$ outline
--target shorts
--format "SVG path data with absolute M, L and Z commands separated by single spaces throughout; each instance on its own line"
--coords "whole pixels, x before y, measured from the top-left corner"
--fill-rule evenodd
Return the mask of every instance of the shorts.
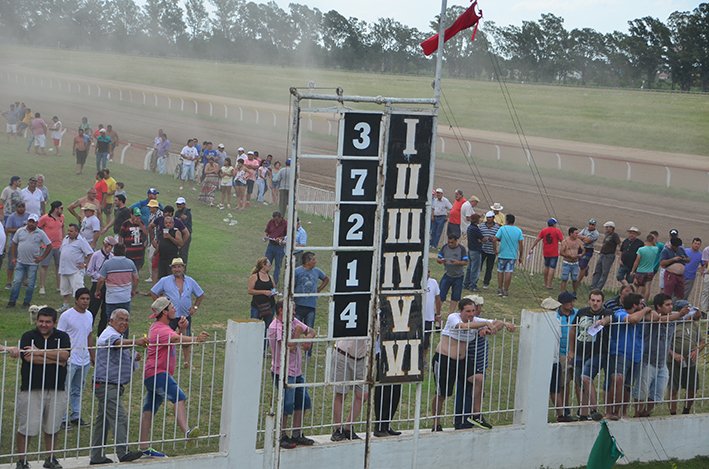
M 436 394 L 439 396 L 450 397 L 453 393 L 455 384 L 458 379 L 458 371 L 463 369 L 464 361 L 454 359 L 436 352 L 433 357 L 432 366 L 436 389 Z
M 159 263 L 159 254 L 158 252 L 154 252 L 154 253 L 151 257 L 149 254 L 149 257 L 151 265 L 151 269 L 158 269 Z
M 656 272 L 642 273 L 636 272 L 634 278 L 634 282 L 633 282 L 636 287 L 641 287 L 646 285 L 646 283 L 650 283 L 654 277 L 655 273 Z
M 255 181 L 254 181 L 250 179 L 248 180 L 247 181 L 247 192 L 248 194 L 252 194 L 254 189 Z
M 441 280 L 440 285 L 440 297 L 442 302 L 445 302 L 449 289 L 451 289 L 451 301 L 460 301 L 462 293 L 464 277 L 452 278 L 445 274 L 444 274 Z
M 559 363 L 554 363 L 552 369 L 552 373 L 550 385 L 550 393 L 558 393 L 564 387 L 573 380 L 574 374 L 574 369 L 573 365 L 568 365 L 567 358 L 565 355 L 559 355 Z
M 7 133 L 17 133 L 17 124 L 7 124 Z
M 233 183 L 233 186 L 236 187 L 246 187 L 247 185 L 247 183 L 242 182 L 236 179 L 235 179 Z
M 583 255 L 579 260 L 579 268 L 581 269 L 585 269 L 587 268 L 592 257 L 594 253 L 594 252 L 593 248 L 586 248 L 584 253 Z
M 569 277 L 571 277 L 571 280 L 575 282 L 578 280 L 579 268 L 579 262 L 574 263 L 570 263 L 562 260 L 562 272 L 561 281 L 568 281 Z
M 693 392 L 697 389 L 698 372 L 696 366 L 682 367 L 680 364 L 673 360 L 668 360 L 668 367 L 670 371 L 671 381 L 671 389 L 676 392 L 681 389 L 686 389 Z
M 478 337 L 477 340 L 472 341 L 468 344 L 467 357 L 465 360 L 465 368 L 461 376 L 461 380 L 464 374 L 466 378 L 479 374 L 485 375 L 485 372 L 488 367 L 487 349 L 488 345 L 487 339 Z
M 431 337 L 434 321 L 425 321 L 424 324 L 424 332 L 423 345 L 423 349 L 426 350 L 430 347 Z M 1 264 L 1 260 L 0 258 L 0 262 Z
M 633 397 L 637 400 L 641 401 L 650 400 L 657 402 L 664 400 L 666 393 L 669 380 L 669 371 L 664 362 L 659 366 L 648 364 L 643 365 L 637 381 L 633 391 Z
M 179 321 L 182 316 L 178 317 L 176 317 L 176 318 L 169 321 L 169 327 L 179 333 Z M 188 322 L 188 325 L 185 331 L 184 335 L 189 336 L 191 336 L 191 327 L 192 317 L 189 315 L 185 315 L 186 318 Z
M 195 169 L 193 165 L 187 165 L 183 164 L 182 166 L 181 179 L 184 180 L 188 180 L 186 179 L 192 180 L 194 179 Z
M 332 353 L 331 362 L 331 380 L 335 382 L 350 381 L 363 381 L 365 377 L 366 367 L 366 361 L 364 358 L 360 359 L 356 359 L 350 356 L 346 356 L 335 347 Z M 358 384 L 339 384 L 333 386 L 333 392 L 341 394 L 346 394 L 354 388 L 355 392 L 364 392 L 364 385 L 360 383 Z
M 75 150 L 76 156 L 76 164 L 83 165 L 86 163 L 87 156 L 88 152 L 88 150 L 82 150 L 84 151 L 79 150 Z
M 502 259 L 498 258 L 498 262 L 497 269 L 499 273 L 512 273 L 514 270 L 516 259 Z
M 24 122 L 20 122 L 19 127 L 20 132 L 21 132 L 28 128 L 29 126 L 30 125 Z
M 284 391 L 284 409 L 283 413 L 286 415 L 292 415 L 295 409 L 296 410 L 302 411 L 311 409 L 311 399 L 306 387 L 287 387 Z M 305 378 L 301 375 L 296 377 L 288 376 L 287 380 L 288 384 L 300 384 L 305 383 Z M 274 380 L 274 386 L 277 390 L 279 381 L 279 375 L 271 373 Z
M 619 282 L 624 280 L 628 281 L 631 280 L 630 275 L 632 268 L 625 265 L 619 265 L 618 268 L 616 278 Z
M 621 355 L 610 355 L 607 373 L 610 376 L 619 375 L 624 377 L 624 386 L 629 389 L 634 381 L 639 376 L 641 365 L 639 362 L 635 364 L 631 359 Z M 613 381 L 613 380 L 607 380 L 607 384 L 606 391 Z
M 44 390 L 20 391 L 17 399 L 16 410 L 18 418 L 18 432 L 23 435 L 28 436 L 35 436 L 39 434 L 40 430 L 40 423 L 45 434 L 55 434 L 60 430 L 62 419 L 67 407 L 67 398 L 66 391 Z
M 554 256 L 556 257 L 544 257 L 544 266 L 552 269 L 556 269 L 558 261 L 558 256 Z
M 73 295 L 78 289 L 84 287 L 84 277 L 85 273 L 82 271 L 72 274 L 60 274 L 60 292 L 62 296 Z
M 42 261 L 41 260 L 40 266 L 44 267 L 48 267 L 54 258 L 54 262 L 55 266 L 59 266 L 60 260 L 60 249 L 56 248 L 53 248 L 50 254 Z
M 155 414 L 165 398 L 172 403 L 176 404 L 187 399 L 185 394 L 179 387 L 173 377 L 166 372 L 162 372 L 148 378 L 144 378 L 144 384 L 146 388 L 145 402 L 142 411 L 149 411 Z
M 606 366 L 607 356 L 603 354 L 595 355 L 586 360 L 577 358 L 575 362 L 575 380 L 578 385 L 581 385 L 582 378 L 586 378 L 592 381 L 596 378 L 601 369 L 605 370 Z M 605 377 L 604 382 L 604 387 L 607 380 Z
M 144 265 L 144 257 L 140 257 L 142 258 L 131 258 L 131 259 L 138 270 L 140 270 Z
M 53 141 L 55 147 L 58 147 L 60 144 L 61 139 L 58 139 L 54 138 Z
M 113 204 L 111 204 L 107 203 L 104 208 L 103 211 L 103 213 L 109 216 L 113 213 Z
M 34 138 L 35 138 L 34 145 L 36 147 L 46 148 L 46 135 L 35 135 Z

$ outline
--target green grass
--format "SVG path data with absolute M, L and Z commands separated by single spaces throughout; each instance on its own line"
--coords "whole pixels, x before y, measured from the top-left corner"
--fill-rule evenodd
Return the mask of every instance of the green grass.
M 3 63 L 20 65 L 40 70 L 53 71 L 160 87 L 279 104 L 287 107 L 289 102 L 288 89 L 293 86 L 304 88 L 308 81 L 314 80 L 320 88 L 319 92 L 331 93 L 335 87 L 342 87 L 347 95 L 411 97 L 432 97 L 431 78 L 343 72 L 314 69 L 287 68 L 256 65 L 143 57 L 19 47 L 3 49 L 0 54 Z M 709 155 L 709 135 L 705 130 L 709 124 L 709 96 L 697 94 L 662 93 L 610 89 L 572 88 L 518 84 L 508 84 L 509 96 L 526 135 L 635 148 L 702 155 Z M 445 79 L 443 83 L 444 101 L 441 106 L 449 109 L 460 127 L 502 132 L 515 133 L 499 84 L 491 82 Z M 109 63 L 109 67 L 95 67 L 95 63 Z M 449 124 L 442 117 L 441 124 Z

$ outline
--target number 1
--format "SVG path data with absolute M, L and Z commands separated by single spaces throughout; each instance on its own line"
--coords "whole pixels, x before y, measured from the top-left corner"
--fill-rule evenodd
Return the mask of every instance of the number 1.
M 359 283 L 356 276 L 357 272 L 357 267 L 358 261 L 355 259 L 346 265 L 348 272 L 349 276 L 346 282 L 346 287 L 357 287 Z

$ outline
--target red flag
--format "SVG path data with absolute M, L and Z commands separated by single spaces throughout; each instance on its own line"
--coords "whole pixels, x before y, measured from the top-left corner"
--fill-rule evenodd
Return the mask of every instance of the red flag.
M 478 15 L 475 11 L 477 0 L 458 18 L 453 24 L 445 30 L 444 41 L 445 43 L 456 34 L 461 31 L 469 28 L 475 25 L 475 29 L 472 36 L 471 40 L 474 39 L 479 20 L 482 18 L 482 12 Z M 428 56 L 438 49 L 439 35 L 437 34 L 420 43 L 426 56 Z

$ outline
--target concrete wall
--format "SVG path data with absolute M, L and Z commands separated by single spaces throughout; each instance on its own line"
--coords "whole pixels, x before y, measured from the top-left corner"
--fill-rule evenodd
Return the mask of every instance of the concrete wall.
M 555 338 L 551 325 L 556 314 L 525 311 L 522 315 L 519 357 L 515 401 L 516 412 L 513 425 L 497 427 L 491 430 L 446 431 L 436 434 L 423 427 L 417 440 L 408 432 L 398 438 L 372 439 L 371 444 L 371 468 L 411 468 L 414 456 L 420 468 L 455 467 L 473 463 L 477 466 L 505 468 L 573 467 L 585 465 L 590 451 L 600 428 L 598 423 L 547 424 L 549 401 L 548 391 Z M 272 454 L 255 449 L 261 372 L 263 362 L 262 349 L 263 323 L 259 321 L 229 321 L 227 333 L 227 366 L 224 371 L 225 384 L 223 397 L 220 453 L 133 464 L 188 469 L 208 464 L 211 469 L 271 467 Z M 610 422 L 610 429 L 626 457 L 621 463 L 635 460 L 646 461 L 671 458 L 687 459 L 700 455 L 709 455 L 709 432 L 703 431 L 709 424 L 709 415 L 678 416 Z M 281 451 L 280 467 L 290 469 L 309 469 L 327 467 L 364 467 L 365 440 L 342 443 L 319 443 L 314 446 Z

